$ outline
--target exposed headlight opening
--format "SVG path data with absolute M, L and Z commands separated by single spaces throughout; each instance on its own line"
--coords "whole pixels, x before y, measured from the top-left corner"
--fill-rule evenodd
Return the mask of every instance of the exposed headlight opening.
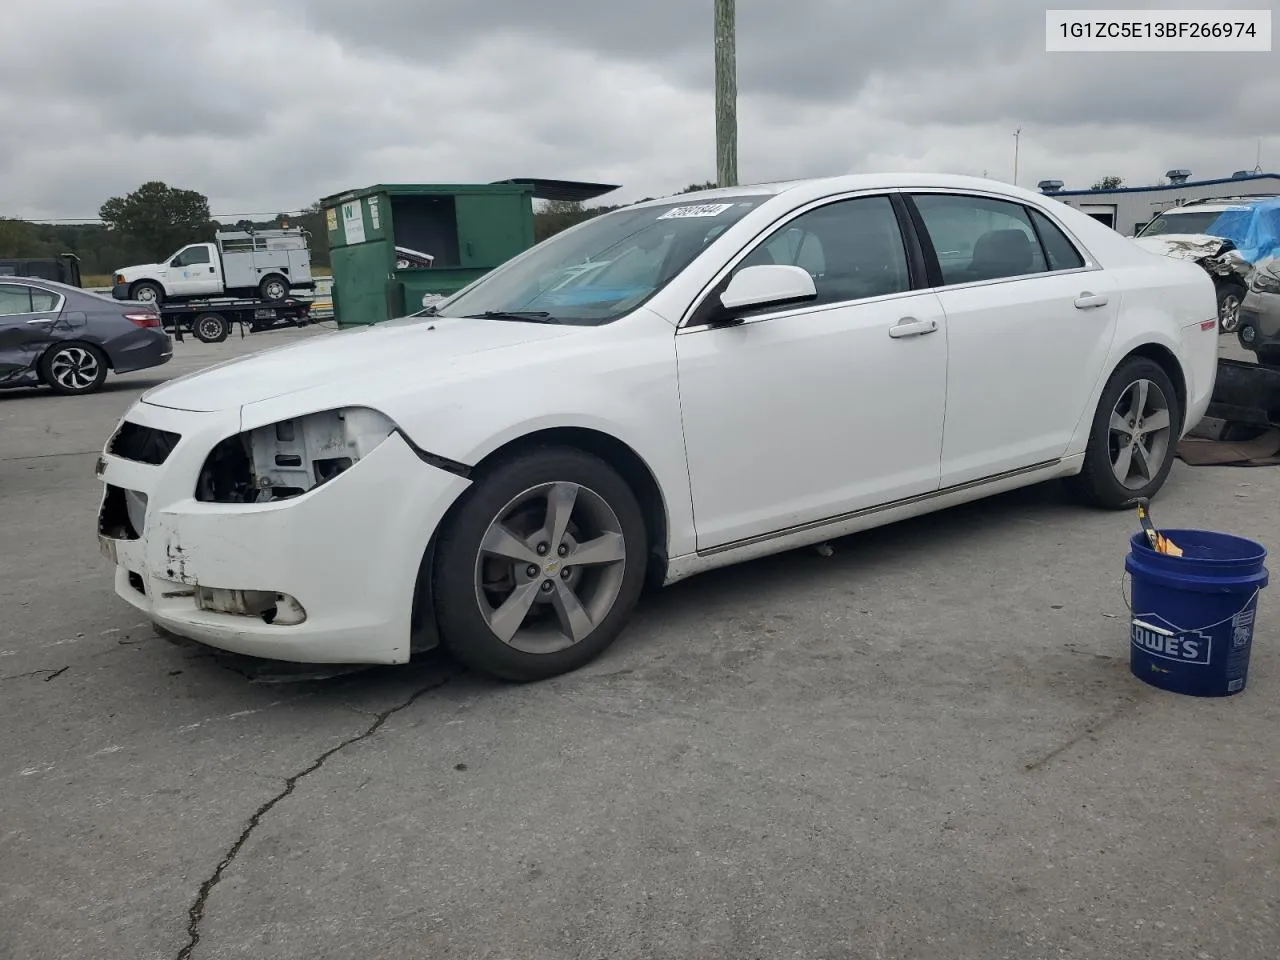
M 395 424 L 383 414 L 367 408 L 351 407 L 315 413 L 282 421 L 238 434 L 219 443 L 207 458 L 197 483 L 196 498 L 204 502 L 251 503 L 278 501 L 296 497 L 336 477 L 367 456 L 395 430 Z

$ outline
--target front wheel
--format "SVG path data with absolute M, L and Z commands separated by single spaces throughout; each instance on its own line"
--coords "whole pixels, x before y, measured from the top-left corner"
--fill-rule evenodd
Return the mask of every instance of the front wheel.
M 442 641 L 458 659 L 475 669 L 501 679 L 521 681 L 544 679 L 581 667 L 602 653 L 624 629 L 644 584 L 648 550 L 646 526 L 635 494 L 618 473 L 598 458 L 573 448 L 547 447 L 508 459 L 480 477 L 441 533 L 434 564 L 434 597 Z
M 1236 284 L 1226 284 L 1218 290 L 1218 307 L 1219 327 L 1220 333 L 1230 333 L 1235 331 L 1239 325 L 1241 304 L 1244 297 L 1244 290 Z
M 139 302 L 160 304 L 164 298 L 163 287 L 153 282 L 145 281 L 134 284 L 130 291 L 132 299 Z
M 1145 357 L 1134 357 L 1124 362 L 1112 375 L 1102 393 L 1092 426 L 1081 473 L 1070 479 L 1075 492 L 1089 504 L 1108 509 L 1125 509 L 1139 498 L 1152 498 L 1163 485 L 1172 466 L 1181 430 L 1183 416 L 1176 391 L 1169 377 L 1160 365 Z

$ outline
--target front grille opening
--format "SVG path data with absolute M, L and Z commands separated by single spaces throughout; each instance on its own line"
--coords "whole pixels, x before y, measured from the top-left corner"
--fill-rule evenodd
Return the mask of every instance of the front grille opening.
M 124 420 L 110 442 L 108 448 L 108 452 L 123 459 L 154 465 L 162 465 L 180 440 L 180 435 L 172 432 L 144 426 Z
M 140 540 L 140 528 L 143 523 L 146 500 L 145 495 L 130 491 L 107 483 L 98 523 L 99 533 L 111 539 L 120 540 Z
M 131 587 L 141 595 L 146 595 L 145 585 L 141 575 L 132 571 L 128 571 L 128 581 Z

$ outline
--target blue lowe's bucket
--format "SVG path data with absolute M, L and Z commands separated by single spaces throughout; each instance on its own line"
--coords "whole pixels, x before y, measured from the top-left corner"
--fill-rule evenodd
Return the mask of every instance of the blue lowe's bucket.
M 1138 678 L 1161 689 L 1198 697 L 1221 697 L 1239 693 L 1246 685 L 1258 596 L 1268 582 L 1265 547 L 1251 540 L 1218 532 L 1161 529 L 1161 533 L 1184 551 L 1182 556 L 1165 555 L 1153 549 L 1144 531 L 1132 535 L 1125 567 L 1132 579 L 1131 672 Z

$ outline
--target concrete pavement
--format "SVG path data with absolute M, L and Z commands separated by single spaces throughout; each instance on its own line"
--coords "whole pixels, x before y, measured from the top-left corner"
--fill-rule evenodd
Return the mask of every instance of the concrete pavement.
M 318 332 L 264 333 L 218 345 L 179 343 L 174 364 L 87 399 L 0 391 L 0 611 L 0 958 L 158 958 L 653 958 L 937 960 L 1274 960 L 1280 938 L 1279 667 L 1274 596 L 1262 594 L 1249 689 L 1235 698 L 1205 702 L 1156 691 L 1129 675 L 1123 564 L 1134 516 L 1084 511 L 1047 485 L 837 542 L 831 558 L 805 550 L 698 577 L 649 598 L 619 644 L 589 669 L 539 685 L 506 686 L 471 677 L 442 657 L 317 683 L 256 684 L 207 651 L 158 639 L 111 591 L 110 573 L 96 550 L 93 460 L 118 416 L 146 384 L 236 353 Z M 1157 523 L 1235 531 L 1280 544 L 1280 472 L 1177 466 L 1154 509 Z

